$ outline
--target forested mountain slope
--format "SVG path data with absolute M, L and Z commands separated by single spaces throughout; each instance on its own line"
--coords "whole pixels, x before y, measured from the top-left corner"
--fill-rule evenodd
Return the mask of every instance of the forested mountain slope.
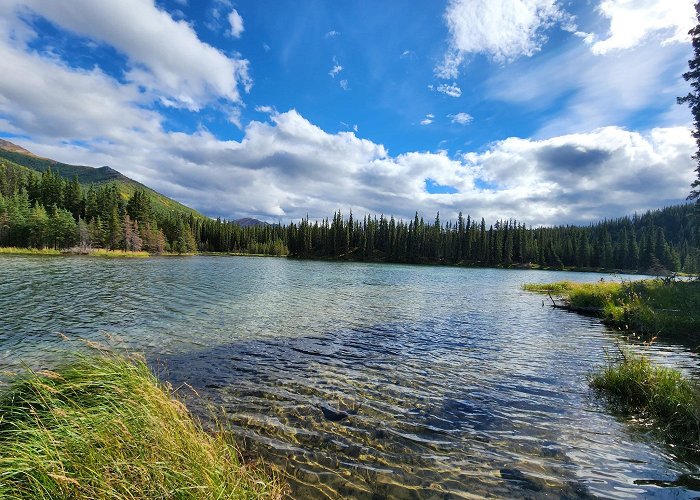
M 88 166 L 72 165 L 37 156 L 23 148 L 5 140 L 0 140 L 0 164 L 10 164 L 19 165 L 40 173 L 50 170 L 65 179 L 70 180 L 76 179 L 84 188 L 92 184 L 96 186 L 111 183 L 115 184 L 120 195 L 125 199 L 133 195 L 136 190 L 143 190 L 151 199 L 153 209 L 158 212 L 165 212 L 174 211 L 197 216 L 203 216 L 199 212 L 161 194 L 107 166 L 96 168 Z

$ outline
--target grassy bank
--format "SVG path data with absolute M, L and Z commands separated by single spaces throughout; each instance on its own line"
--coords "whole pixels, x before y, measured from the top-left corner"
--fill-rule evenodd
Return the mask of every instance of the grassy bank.
M 266 257 L 283 258 L 287 258 L 289 255 L 281 255 L 258 253 L 230 252 L 198 252 L 197 256 L 198 255 L 213 256 L 222 256 L 245 257 Z
M 0 247 L 0 255 L 21 255 L 44 256 L 67 256 L 74 255 L 91 257 L 112 258 L 146 258 L 150 256 L 149 252 L 141 251 L 128 251 L 100 249 L 83 249 L 77 248 L 65 250 L 61 250 L 46 248 L 39 249 L 35 248 L 5 247 Z
M 696 454 L 700 453 L 700 389 L 696 383 L 686 378 L 677 370 L 654 365 L 645 357 L 620 351 L 618 359 L 611 360 L 604 369 L 590 377 L 590 385 L 603 394 L 615 405 L 625 413 L 639 415 L 650 419 L 661 432 L 667 441 L 686 452 Z
M 15 379 L 0 395 L 0 497 L 27 499 L 81 498 L 111 499 L 126 498 L 229 498 L 280 497 L 283 487 L 258 465 L 240 463 L 237 453 L 225 434 L 212 435 L 205 433 L 180 402 L 174 399 L 167 388 L 159 384 L 143 361 L 126 359 L 110 355 L 78 358 L 71 364 L 55 372 L 30 373 Z
M 63 252 L 67 255 L 83 255 L 91 257 L 110 258 L 148 258 L 150 254 L 144 251 L 127 251 L 119 250 L 97 249 L 89 249 L 85 251 L 78 251 L 70 250 Z
M 15 247 L 0 247 L 0 255 L 39 255 L 54 256 L 58 256 L 62 255 L 61 250 L 49 249 L 23 248 Z
M 526 290 L 552 294 L 562 297 L 567 305 L 575 309 L 596 311 L 606 322 L 620 328 L 654 334 L 700 334 L 700 281 L 671 281 L 658 279 L 629 282 L 612 282 L 576 283 L 567 281 L 549 284 L 527 284 L 522 287 Z

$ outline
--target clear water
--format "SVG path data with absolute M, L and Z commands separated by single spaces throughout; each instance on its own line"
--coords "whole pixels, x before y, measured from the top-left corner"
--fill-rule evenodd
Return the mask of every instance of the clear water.
M 587 386 L 586 375 L 604 362 L 604 352 L 625 339 L 593 319 L 545 307 L 541 296 L 520 290 L 521 283 L 562 280 L 597 281 L 599 274 L 295 261 L 271 258 L 211 257 L 108 260 L 81 258 L 0 257 L 0 370 L 11 371 L 22 365 L 53 367 L 79 341 L 64 341 L 62 336 L 108 342 L 122 349 L 143 352 L 160 375 L 177 386 L 195 412 L 210 416 L 213 404 L 237 433 L 246 452 L 278 464 L 287 471 L 294 497 L 424 498 L 505 497 L 633 498 L 641 495 L 682 498 L 700 495 L 697 466 L 681 461 L 640 423 L 626 422 L 598 400 Z M 691 347 L 658 343 L 647 349 L 655 359 L 700 376 L 700 364 Z

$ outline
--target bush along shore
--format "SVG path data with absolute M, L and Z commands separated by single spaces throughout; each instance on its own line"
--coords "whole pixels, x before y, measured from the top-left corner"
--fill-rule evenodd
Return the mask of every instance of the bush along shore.
M 142 498 L 279 498 L 284 492 L 284 486 L 269 469 L 258 463 L 242 463 L 226 432 L 206 433 L 181 402 L 174 398 L 169 388 L 159 383 L 142 360 L 125 358 L 110 354 L 76 356 L 71 363 L 55 371 L 28 372 L 14 377 L 0 394 L 0 497 L 26 499 L 85 498 L 105 499 Z
M 531 291 L 549 294 L 555 307 L 599 316 L 608 324 L 619 328 L 647 334 L 668 336 L 700 334 L 700 281 L 687 281 L 667 279 L 653 279 L 640 281 L 581 283 L 566 281 L 549 284 L 524 284 L 523 289 Z M 552 295 L 559 297 L 557 301 Z
M 617 357 L 609 359 L 606 367 L 590 376 L 589 381 L 591 386 L 607 398 L 610 403 L 625 414 L 640 416 L 649 420 L 669 444 L 673 445 L 679 454 L 700 457 L 700 389 L 697 383 L 685 377 L 678 370 L 655 365 L 645 356 L 620 350 Z

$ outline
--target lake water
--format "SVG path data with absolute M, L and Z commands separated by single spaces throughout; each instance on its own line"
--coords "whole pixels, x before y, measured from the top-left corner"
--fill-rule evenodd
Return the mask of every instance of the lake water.
M 604 351 L 614 352 L 622 337 L 596 320 L 542 306 L 542 296 L 520 290 L 523 283 L 561 280 L 598 281 L 600 274 L 296 261 L 279 258 L 203 257 L 132 260 L 73 258 L 0 257 L 0 370 L 56 365 L 77 342 L 61 340 L 63 336 L 109 342 L 120 349 L 143 352 L 160 376 L 174 384 L 196 414 L 209 415 L 216 407 L 236 432 L 245 451 L 280 465 L 287 471 L 294 497 L 425 498 L 504 497 L 634 498 L 640 495 L 681 498 L 700 495 L 699 468 L 681 461 L 642 426 L 617 417 L 587 386 L 586 375 L 604 362 Z M 687 347 L 658 343 L 646 349 L 657 360 L 698 376 L 698 357 Z

